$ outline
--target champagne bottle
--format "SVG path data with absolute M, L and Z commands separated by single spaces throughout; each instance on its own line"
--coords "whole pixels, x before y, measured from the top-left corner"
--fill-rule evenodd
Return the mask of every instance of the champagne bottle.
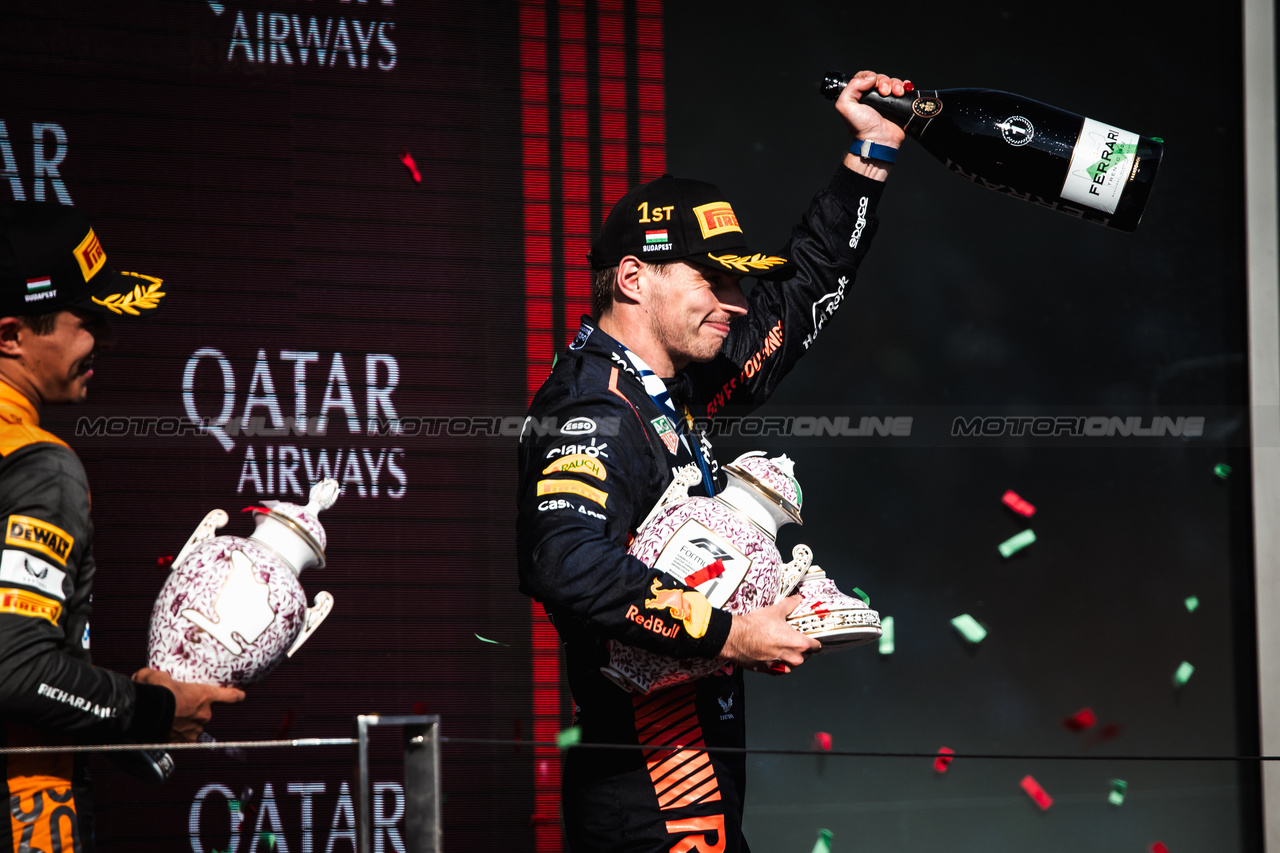
M 1162 139 L 1149 138 L 1018 95 L 993 89 L 958 88 L 939 90 L 914 90 L 901 97 L 884 97 L 874 90 L 863 94 L 860 100 L 900 127 L 947 168 L 981 186 L 1125 232 L 1136 230 L 1148 199 L 1163 152 Z M 822 81 L 822 93 L 833 101 L 847 85 L 848 75 L 832 70 Z

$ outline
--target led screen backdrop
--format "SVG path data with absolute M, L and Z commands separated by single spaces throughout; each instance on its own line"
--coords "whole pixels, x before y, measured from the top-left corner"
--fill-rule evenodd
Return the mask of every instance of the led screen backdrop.
M 752 758 L 746 827 L 757 849 L 810 849 L 819 827 L 834 830 L 836 849 L 1144 849 L 1161 839 L 1173 850 L 1256 850 L 1256 773 L 1252 764 L 1115 762 L 1113 756 L 1256 754 L 1247 437 L 1244 401 L 1238 102 L 1239 19 L 1232 13 L 1144 22 L 1149 43 L 1115 66 L 1091 64 L 1097 32 L 1061 22 L 1059 12 L 923 2 L 893 26 L 852 5 L 575 0 L 464 5 L 405 0 L 67 0 L 7 3 L 0 26 L 0 197 L 57 200 L 89 215 L 114 267 L 164 277 L 170 304 L 149 323 L 117 324 L 118 347 L 98 362 L 88 404 L 46 412 L 44 423 L 81 453 L 93 487 L 98 563 L 93 630 L 95 662 L 127 672 L 144 664 L 145 625 L 171 556 L 210 508 L 227 509 L 232 534 L 252 529 L 241 509 L 265 499 L 300 500 L 310 481 L 334 475 L 345 491 L 325 520 L 329 566 L 301 576 L 307 593 L 332 592 L 335 611 L 297 655 L 209 727 L 218 740 L 347 735 L 357 713 L 440 713 L 446 736 L 550 741 L 569 719 L 554 631 L 514 586 L 514 445 L 525 405 L 588 305 L 584 256 L 595 226 L 625 188 L 666 171 L 719 183 L 755 241 L 779 246 L 812 192 L 826 182 L 848 141 L 814 83 L 829 68 L 875 67 L 935 86 L 995 86 L 1167 139 L 1167 153 L 1142 228 L 1126 236 L 977 189 L 907 143 L 885 196 L 877 244 L 824 334 L 758 420 L 716 442 L 723 460 L 750 449 L 786 450 L 806 490 L 805 527 L 783 531 L 782 548 L 805 541 L 844 590 L 858 585 L 898 627 L 892 656 L 871 647 L 812 661 L 786 680 L 750 676 L 749 736 L 753 746 L 807 750 L 824 731 L 836 750 L 1080 754 L 1091 761 L 955 762 L 944 777 L 925 759 Z M 103 849 L 351 851 L 350 750 L 180 754 L 175 779 L 153 789 L 94 759 Z M 557 751 L 507 744 L 445 748 L 445 842 L 449 850 L 559 850 Z M 956 418 L 1205 419 L 1198 436 L 956 435 Z M 397 733 L 374 730 L 376 850 L 399 850 L 404 822 Z M 978 647 L 963 642 L 949 621 L 967 612 L 990 630 Z M 1006 561 L 994 546 L 1027 526 L 1039 541 Z M 802 424 L 847 417 L 859 435 L 813 436 Z M 1029 773 L 1056 799 L 1043 813 L 1017 785 Z M 1010 487 L 1039 507 L 1029 522 L 999 504 Z M 1100 718 L 1089 732 L 1068 732 L 1060 720 L 1087 706 Z M 1106 802 L 1113 777 L 1131 782 L 1123 807 Z M 1169 681 L 1183 659 L 1196 666 L 1184 690 Z
M 301 578 L 309 594 L 328 589 L 336 599 L 334 613 L 299 655 L 209 728 L 219 740 L 347 733 L 358 713 L 439 713 L 453 736 L 551 739 L 564 723 L 555 641 L 515 586 L 513 567 L 513 447 L 528 396 L 550 367 L 554 346 L 585 308 L 585 279 L 566 289 L 567 270 L 579 269 L 603 198 L 662 168 L 661 21 L 658 3 L 602 2 L 547 15 L 543 4 L 489 3 L 485 9 L 415 2 L 182 2 L 26 4 L 4 10 L 0 196 L 72 203 L 91 217 L 114 265 L 162 277 L 171 296 L 162 318 L 118 329 L 119 349 L 101 361 L 88 405 L 46 415 L 46 423 L 80 450 L 93 484 L 100 572 L 93 623 L 97 663 L 129 672 L 144 663 L 145 624 L 165 572 L 157 561 L 176 552 L 206 511 L 221 506 L 234 517 L 225 532 L 247 534 L 252 524 L 237 511 L 265 499 L 297 500 L 318 477 L 341 479 L 344 494 L 326 517 L 329 565 Z M 274 827 L 279 850 L 350 849 L 350 754 L 337 752 L 180 758 L 177 778 L 160 790 L 143 789 L 104 763 L 99 785 L 101 835 L 124 849 L 154 838 L 202 849 L 260 849 Z M 476 761 L 457 754 L 446 759 L 446 832 L 452 849 L 558 847 L 558 759 L 504 749 Z M 378 817 L 393 829 L 403 825 L 395 733 L 379 771 Z M 532 648 L 542 659 L 535 715 Z M 203 434 L 174 424 L 200 421 L 210 426 Z

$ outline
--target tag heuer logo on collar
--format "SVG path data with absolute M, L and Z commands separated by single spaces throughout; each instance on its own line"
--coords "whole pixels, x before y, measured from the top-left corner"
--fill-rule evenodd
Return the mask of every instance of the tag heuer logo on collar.
M 678 445 L 678 436 L 672 424 L 666 416 L 660 416 L 650 421 L 657 432 L 659 437 L 671 454 L 676 454 Z

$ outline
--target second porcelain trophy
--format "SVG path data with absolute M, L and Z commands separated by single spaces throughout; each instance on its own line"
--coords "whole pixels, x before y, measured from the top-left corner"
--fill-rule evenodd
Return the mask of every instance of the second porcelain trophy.
M 238 687 L 259 680 L 298 649 L 332 610 L 333 598 L 328 592 L 318 592 L 310 609 L 297 576 L 306 568 L 323 566 L 326 535 L 316 516 L 333 505 L 341 489 L 335 479 L 326 479 L 312 486 L 306 506 L 268 500 L 254 510 L 256 529 L 249 538 L 214 533 L 227 523 L 228 516 L 221 508 L 208 513 L 179 554 L 153 608 L 148 641 L 148 665 L 179 680 Z
M 703 593 L 711 605 L 739 615 L 773 604 L 797 589 L 803 599 L 788 621 L 797 629 L 822 641 L 824 651 L 858 645 L 880 637 L 879 616 L 861 601 L 842 594 L 812 561 L 812 551 L 803 544 L 793 547 L 791 562 L 784 563 L 775 543 L 778 528 L 787 523 L 800 523 L 801 491 L 788 457 L 766 458 L 762 451 L 745 454 L 724 468 L 729 481 L 725 490 L 714 498 L 688 495 L 688 489 L 702 480 L 695 466 L 684 467 L 637 531 L 628 553 Z M 725 665 L 722 661 L 703 659 L 676 660 L 613 641 L 609 643 L 610 663 L 600 671 L 624 689 L 645 693 L 708 675 Z

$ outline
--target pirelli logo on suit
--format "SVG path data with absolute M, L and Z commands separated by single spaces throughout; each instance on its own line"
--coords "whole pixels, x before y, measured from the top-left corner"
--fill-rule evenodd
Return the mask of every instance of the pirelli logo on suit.
M 62 604 L 35 593 L 17 589 L 0 589 L 0 613 L 8 613 L 31 618 L 43 618 L 56 626 L 62 611 Z
M 35 550 L 50 557 L 65 567 L 71 550 L 74 544 L 74 537 L 55 525 L 35 518 L 15 514 L 8 517 L 6 531 L 5 544 Z

